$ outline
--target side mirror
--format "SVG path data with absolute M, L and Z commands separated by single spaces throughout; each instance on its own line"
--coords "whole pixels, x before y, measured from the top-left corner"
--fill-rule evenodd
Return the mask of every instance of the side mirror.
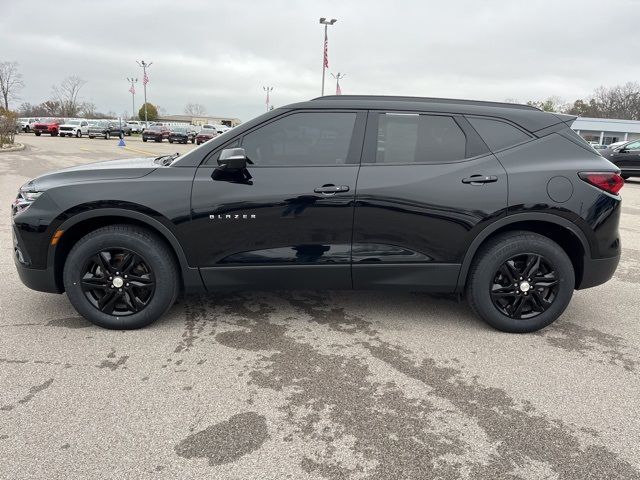
M 223 149 L 220 154 L 218 161 L 220 168 L 228 171 L 235 170 L 241 170 L 246 169 L 247 163 L 251 163 L 246 156 L 245 150 L 242 148 L 231 148 L 227 149 Z

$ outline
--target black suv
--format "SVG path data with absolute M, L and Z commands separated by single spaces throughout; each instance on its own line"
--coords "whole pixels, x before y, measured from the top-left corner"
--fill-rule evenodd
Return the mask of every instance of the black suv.
M 619 170 L 569 128 L 575 117 L 541 111 L 530 106 L 472 101 L 401 97 L 331 96 L 278 108 L 221 135 L 184 155 L 122 160 L 79 166 L 37 177 L 23 186 L 12 206 L 15 260 L 22 282 L 37 291 L 66 292 L 70 301 L 85 318 L 103 327 L 123 329 L 146 326 L 168 311 L 179 292 L 216 292 L 226 289 L 400 289 L 465 294 L 472 308 L 493 327 L 510 332 L 531 332 L 552 323 L 565 309 L 575 290 L 606 283 L 617 267 L 621 249 L 618 229 L 621 207 Z

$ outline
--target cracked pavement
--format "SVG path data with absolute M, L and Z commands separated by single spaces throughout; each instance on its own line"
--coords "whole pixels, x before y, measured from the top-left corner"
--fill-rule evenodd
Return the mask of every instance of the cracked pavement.
M 0 304 L 0 478 L 46 478 L 397 479 L 640 479 L 640 342 L 639 320 L 640 262 L 640 178 L 625 185 L 622 222 L 623 258 L 614 279 L 602 286 L 578 292 L 557 323 L 536 334 L 512 335 L 494 331 L 473 316 L 467 306 L 447 297 L 414 293 L 356 292 L 251 292 L 181 298 L 164 318 L 142 331 L 109 331 L 93 326 L 77 315 L 64 296 L 32 292 L 21 284 L 13 265 L 8 207 L 19 186 L 30 178 L 51 169 L 95 160 L 172 152 L 185 146 L 147 144 L 127 138 L 131 150 L 117 149 L 115 141 L 19 136 L 28 146 L 26 151 L 0 154 L 0 200 L 8 213 L 0 218 L 0 271 L 2 290 Z

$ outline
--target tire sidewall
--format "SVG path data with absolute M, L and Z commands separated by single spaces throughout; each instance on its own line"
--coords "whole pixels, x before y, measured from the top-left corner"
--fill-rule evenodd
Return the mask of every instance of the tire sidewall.
M 530 236 L 525 243 L 521 240 L 499 246 L 481 260 L 474 278 L 475 283 L 472 290 L 473 300 L 476 310 L 485 321 L 497 329 L 508 332 L 523 333 L 541 329 L 555 321 L 565 310 L 572 297 L 575 284 L 575 274 L 570 260 L 561 248 L 553 242 Z M 513 319 L 505 315 L 494 306 L 489 293 L 496 273 L 502 264 L 515 256 L 524 254 L 535 254 L 543 256 L 551 265 L 560 281 L 557 295 L 552 304 L 546 311 L 530 319 Z
M 166 253 L 160 252 L 156 245 L 141 236 L 117 232 L 105 232 L 100 235 L 89 235 L 78 242 L 71 251 L 64 266 L 63 281 L 69 300 L 79 313 L 88 320 L 99 326 L 112 329 L 130 329 L 143 327 L 151 323 L 164 314 L 174 302 L 177 294 L 177 281 L 175 267 L 167 261 Z M 153 272 L 156 285 L 153 295 L 147 306 L 140 312 L 125 316 L 116 316 L 103 313 L 96 309 L 86 298 L 80 284 L 87 260 L 93 255 L 102 250 L 122 248 L 130 250 L 139 255 L 149 266 Z

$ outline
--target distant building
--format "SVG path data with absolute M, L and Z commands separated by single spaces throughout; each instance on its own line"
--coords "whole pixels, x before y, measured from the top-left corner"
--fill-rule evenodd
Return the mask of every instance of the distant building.
M 230 127 L 234 127 L 240 124 L 241 120 L 237 118 L 223 117 L 203 116 L 181 115 L 159 115 L 157 120 L 158 122 L 175 123 L 183 123 L 200 126 L 207 124 L 225 125 Z
M 572 129 L 575 131 L 587 141 L 607 145 L 621 141 L 640 139 L 640 121 L 613 119 L 579 117 L 573 122 Z

